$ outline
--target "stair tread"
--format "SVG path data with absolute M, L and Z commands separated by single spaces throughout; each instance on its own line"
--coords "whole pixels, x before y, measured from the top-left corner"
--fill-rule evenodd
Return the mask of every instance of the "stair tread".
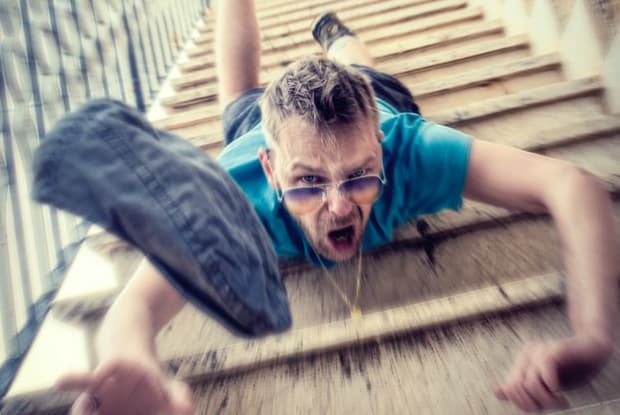
M 503 26 L 499 21 L 491 21 L 467 25 L 456 32 L 452 29 L 446 30 L 429 35 L 416 41 L 403 41 L 395 43 L 391 43 L 389 47 L 375 47 L 371 48 L 371 54 L 376 59 L 383 59 L 404 52 L 413 52 L 418 50 L 444 46 L 460 40 L 468 39 L 490 33 L 501 33 Z M 180 90 L 198 84 L 215 81 L 216 77 L 215 69 L 213 67 L 193 72 L 187 73 L 171 81 L 171 83 L 175 89 Z M 272 55 L 262 60 L 261 68 L 266 68 L 275 66 L 281 64 L 282 58 L 278 55 Z M 206 58 L 201 62 L 209 62 Z
M 415 92 L 416 98 L 428 96 L 451 91 L 480 83 L 480 82 L 517 75 L 560 66 L 560 59 L 558 54 L 552 53 L 541 55 L 528 57 L 491 67 L 485 67 L 433 81 L 414 84 L 410 89 Z
M 425 116 L 425 118 L 441 124 L 453 125 L 505 112 L 528 108 L 533 105 L 542 105 L 572 98 L 578 96 L 598 93 L 601 88 L 600 79 L 595 76 L 582 79 L 559 82 L 541 87 L 534 88 L 520 92 L 476 102 L 453 109 Z M 186 118 L 181 115 L 174 119 L 175 124 L 179 119 L 180 125 L 192 125 L 198 134 L 185 137 L 195 145 L 205 148 L 221 145 L 221 132 L 204 131 L 200 126 L 201 122 L 217 119 L 213 113 L 205 112 L 204 118 L 199 112 L 191 112 Z M 194 125 L 193 119 L 197 120 Z
M 476 102 L 456 109 L 434 114 L 428 117 L 431 120 L 440 124 L 454 125 L 463 121 L 486 117 L 492 115 L 517 109 L 546 103 L 599 92 L 602 88 L 600 77 L 594 76 L 581 79 L 565 81 L 520 92 L 496 98 L 488 99 L 480 102 Z
M 477 56 L 498 52 L 509 49 L 526 47 L 528 43 L 527 38 L 524 34 L 515 36 L 487 41 L 483 41 L 478 44 L 466 47 L 453 51 L 442 52 L 420 58 L 407 60 L 403 62 L 397 62 L 377 65 L 378 69 L 394 76 L 423 70 L 427 70 L 437 66 L 446 65 L 462 60 L 475 58 Z M 167 98 L 162 99 L 162 105 L 176 107 L 191 105 L 192 103 L 214 99 L 217 93 L 217 87 L 213 85 L 208 85 L 189 89 Z M 275 73 L 262 80 L 261 84 L 265 85 L 280 75 Z
M 337 13 L 353 30 L 362 31 L 389 22 L 394 22 L 417 18 L 442 11 L 466 6 L 466 0 L 441 0 L 433 2 L 423 2 L 403 0 L 395 0 L 387 2 L 374 2 L 351 10 L 347 10 Z M 284 16 L 279 26 L 261 31 L 261 38 L 265 41 L 275 40 L 274 45 L 288 45 L 288 42 L 280 42 L 283 36 L 295 43 L 311 40 L 308 21 L 297 22 L 288 24 Z M 194 45 L 198 45 L 213 42 L 213 34 L 204 34 L 193 39 Z
M 295 330 L 279 335 L 239 342 L 215 351 L 213 359 L 205 359 L 202 353 L 195 356 L 179 356 L 166 362 L 175 368 L 176 375 L 186 379 L 216 375 L 249 368 L 259 364 L 267 364 L 277 360 L 284 360 L 307 354 L 346 347 L 354 343 L 359 344 L 372 340 L 379 340 L 385 337 L 445 325 L 511 309 L 555 301 L 563 297 L 563 289 L 562 276 L 556 272 L 505 284 L 472 290 L 467 292 L 391 309 L 365 314 L 358 320 L 349 319 Z
M 419 18 L 415 25 L 408 22 L 395 23 L 366 32 L 358 34 L 361 39 L 371 47 L 373 43 L 398 36 L 403 36 L 426 32 L 447 26 L 453 26 L 460 23 L 482 18 L 482 10 L 477 7 L 468 7 L 470 8 L 454 11 L 449 11 L 436 15 Z M 189 62 L 184 62 L 179 65 L 181 71 L 185 72 L 213 66 L 215 62 L 211 43 L 206 45 L 195 46 L 188 51 L 189 56 L 200 56 L 199 58 L 194 58 Z M 264 47 L 261 54 L 262 67 L 268 67 L 277 66 L 281 62 L 280 55 L 293 51 L 273 50 Z M 295 58 L 308 53 L 307 47 L 305 48 L 298 48 Z M 209 56 L 201 56 L 209 53 Z
M 218 408 L 225 408 L 225 413 L 247 413 L 261 407 L 261 413 L 280 414 L 291 413 L 291 408 L 300 413 L 397 413 L 404 408 L 412 408 L 421 413 L 460 413 L 475 414 L 484 413 L 521 414 L 515 408 L 494 398 L 493 385 L 504 380 L 512 364 L 514 356 L 526 341 L 542 331 L 546 337 L 566 335 L 569 331 L 561 305 L 546 305 L 534 309 L 447 326 L 442 329 L 412 333 L 379 342 L 371 340 L 366 344 L 263 366 L 260 370 L 251 370 L 205 380 L 192 384 L 194 401 L 198 413 L 217 413 Z M 605 406 L 615 408 L 613 400 L 618 400 L 620 359 L 617 354 L 602 374 L 589 385 L 579 390 L 566 393 L 575 414 L 584 409 L 600 408 Z M 58 394 L 43 391 L 38 394 L 28 396 L 27 407 L 41 411 L 67 406 L 71 399 Z M 253 385 L 243 393 L 235 393 L 235 399 L 229 399 L 232 394 L 244 385 Z M 8 405 L 2 414 L 24 414 Z M 205 360 L 218 361 L 219 356 L 205 356 Z

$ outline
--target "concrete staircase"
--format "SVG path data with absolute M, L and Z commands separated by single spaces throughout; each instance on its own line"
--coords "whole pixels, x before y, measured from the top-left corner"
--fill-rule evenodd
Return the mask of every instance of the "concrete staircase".
M 253 341 L 234 337 L 189 305 L 161 332 L 157 343 L 163 363 L 171 372 L 191 382 L 198 413 L 213 414 L 370 413 L 460 414 L 511 414 L 519 411 L 493 398 L 493 386 L 505 378 L 520 347 L 528 340 L 551 338 L 568 334 L 560 247 L 550 219 L 468 202 L 462 212 L 446 212 L 420 219 L 399 229 L 394 243 L 365 255 L 360 301 L 364 316 L 355 321 L 321 271 L 304 264 L 282 264 L 294 319 L 293 331 Z M 597 73 L 568 77 L 562 51 L 540 51 L 528 33 L 516 33 L 482 1 L 450 0 L 301 0 L 296 2 L 258 1 L 263 51 L 261 81 L 268 84 L 286 64 L 303 55 L 321 52 L 308 31 L 310 19 L 322 11 L 335 10 L 368 45 L 379 69 L 395 75 L 411 89 L 425 117 L 459 129 L 479 139 L 505 144 L 575 162 L 605 179 L 616 202 L 620 193 L 620 116 L 610 115 L 605 77 Z M 103 235 L 93 235 L 58 296 L 47 324 L 78 326 L 82 337 L 71 344 L 71 368 L 94 367 L 90 339 L 103 313 L 139 260 L 140 253 Z M 215 156 L 222 148 L 213 53 L 213 16 L 206 16 L 167 90 L 151 117 L 157 126 L 176 132 Z M 48 392 L 58 372 L 52 369 L 34 379 L 34 364 L 26 362 L 1 413 L 63 413 L 73 396 Z M 620 353 L 616 353 L 604 371 L 587 386 L 565 393 L 573 409 L 561 413 L 620 414 Z M 96 290 L 74 288 L 85 272 L 94 272 L 93 261 L 102 261 L 110 268 L 94 270 L 107 275 L 116 271 L 117 278 Z M 345 263 L 330 272 L 345 291 L 354 291 L 355 264 Z M 43 357 L 47 337 L 42 333 L 30 354 Z M 524 13 L 535 14 L 536 2 L 524 2 Z M 615 203 L 616 232 L 620 233 L 620 203 Z

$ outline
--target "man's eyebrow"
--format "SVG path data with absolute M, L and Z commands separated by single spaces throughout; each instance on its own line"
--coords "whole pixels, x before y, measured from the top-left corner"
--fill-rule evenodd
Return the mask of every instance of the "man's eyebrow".
M 350 172 L 369 165 L 370 163 L 375 161 L 376 157 L 375 155 L 371 154 L 365 159 L 360 163 L 356 163 L 351 167 L 347 167 L 347 169 L 346 170 Z
M 377 157 L 375 154 L 372 154 L 368 156 L 363 162 L 358 165 L 360 166 L 365 166 L 375 161 Z
M 313 166 L 308 165 L 301 162 L 295 162 L 291 165 L 290 170 L 293 171 L 298 170 L 298 169 L 317 173 L 319 172 L 323 172 L 321 167 Z

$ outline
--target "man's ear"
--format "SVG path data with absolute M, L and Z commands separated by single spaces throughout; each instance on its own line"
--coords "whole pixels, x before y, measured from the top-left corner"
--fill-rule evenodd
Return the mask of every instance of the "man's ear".
M 274 172 L 272 168 L 272 162 L 270 162 L 270 150 L 262 147 L 258 151 L 258 157 L 262 167 L 263 171 L 268 182 L 272 188 L 276 189 L 278 188 L 277 183 Z

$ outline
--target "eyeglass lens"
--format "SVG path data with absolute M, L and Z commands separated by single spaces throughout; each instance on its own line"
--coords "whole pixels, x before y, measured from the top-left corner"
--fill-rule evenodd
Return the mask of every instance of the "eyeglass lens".
M 379 196 L 382 188 L 382 182 L 380 178 L 375 176 L 366 176 L 348 180 L 340 183 L 338 190 L 342 196 L 353 203 L 360 205 L 369 204 L 373 203 Z M 323 195 L 326 190 L 321 186 L 303 187 L 291 189 L 284 192 L 283 199 L 289 211 L 294 214 L 301 214 L 308 213 L 318 208 L 323 202 Z

